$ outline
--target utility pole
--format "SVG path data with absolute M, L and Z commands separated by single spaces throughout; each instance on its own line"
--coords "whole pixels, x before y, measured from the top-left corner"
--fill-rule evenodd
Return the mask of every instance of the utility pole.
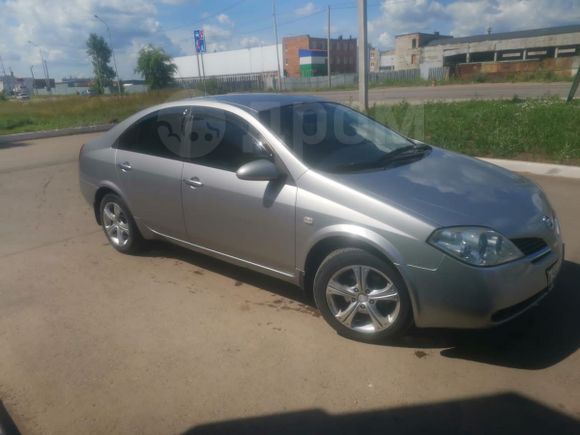
M 34 71 L 34 66 L 32 65 L 31 64 L 30 69 L 32 80 L 32 91 L 33 95 L 34 95 L 38 94 L 36 92 L 35 80 Z
M 330 28 L 331 24 L 330 11 L 330 5 L 328 5 L 327 14 L 327 67 L 328 83 L 328 87 L 331 88 L 331 59 L 330 55 L 331 51 L 331 32 Z
M 280 59 L 278 47 L 278 32 L 277 28 L 276 9 L 275 0 L 273 0 L 273 21 L 275 37 L 276 56 L 277 60 L 278 70 L 279 91 L 283 90 L 282 89 L 282 77 L 280 63 Z
M 359 35 L 358 46 L 358 69 L 359 91 L 359 102 L 361 110 L 366 111 L 368 110 L 368 64 L 367 31 L 367 0 L 358 0 Z
M 110 29 L 107 23 L 100 17 L 96 14 L 95 13 L 94 17 L 105 25 L 108 34 L 110 47 L 111 49 L 113 59 L 114 67 L 117 81 L 117 85 L 119 96 L 122 92 L 121 88 L 121 84 L 118 72 L 115 54 L 114 51 Z
M 43 60 L 43 70 L 45 75 L 46 81 L 46 83 L 45 83 L 47 91 L 50 91 L 50 81 L 47 63 L 46 60 Z

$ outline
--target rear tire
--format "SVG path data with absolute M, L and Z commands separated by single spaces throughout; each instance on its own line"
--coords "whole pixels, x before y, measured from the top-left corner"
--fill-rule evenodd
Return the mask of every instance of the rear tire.
M 137 252 L 142 248 L 144 241 L 142 236 L 135 222 L 133 217 L 124 201 L 117 194 L 106 194 L 102 199 L 100 205 L 100 219 L 103 230 L 109 242 L 117 251 L 127 254 L 133 254 Z
M 412 323 L 412 307 L 406 286 L 397 269 L 389 262 L 362 249 L 356 248 L 345 248 L 332 252 L 321 264 L 316 274 L 313 287 L 316 304 L 325 320 L 341 335 L 354 340 L 366 342 L 379 342 L 402 335 Z

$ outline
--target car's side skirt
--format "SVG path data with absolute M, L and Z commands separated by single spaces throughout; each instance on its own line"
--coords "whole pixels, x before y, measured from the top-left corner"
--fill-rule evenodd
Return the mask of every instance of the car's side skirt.
M 297 274 L 290 273 L 282 271 L 259 264 L 215 250 L 170 236 L 159 232 L 147 226 L 148 230 L 158 236 L 170 242 L 200 253 L 205 254 L 224 261 L 275 277 L 295 284 L 299 284 L 299 278 Z

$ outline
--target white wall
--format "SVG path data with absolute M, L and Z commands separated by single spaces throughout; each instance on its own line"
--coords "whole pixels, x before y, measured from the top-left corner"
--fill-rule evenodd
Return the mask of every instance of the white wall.
M 396 55 L 391 51 L 387 52 L 384 52 L 380 53 L 380 68 L 384 68 L 391 67 L 394 69 L 396 62 Z
M 203 54 L 205 73 L 207 77 L 211 76 L 243 74 L 269 72 L 278 71 L 276 60 L 276 45 L 268 45 L 259 47 L 247 48 L 235 50 L 210 53 Z M 173 62 L 177 65 L 177 71 L 174 76 L 177 79 L 195 78 L 199 76 L 196 57 L 193 53 L 193 55 L 173 58 Z M 283 59 L 282 44 L 278 44 L 278 50 L 281 70 L 283 71 L 282 63 Z M 194 48 L 192 44 L 192 52 Z

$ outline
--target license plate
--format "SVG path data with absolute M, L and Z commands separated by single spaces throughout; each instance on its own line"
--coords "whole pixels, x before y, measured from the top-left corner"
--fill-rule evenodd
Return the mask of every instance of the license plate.
M 549 290 L 550 289 L 552 289 L 555 283 L 557 277 L 559 273 L 562 262 L 558 261 L 551 266 L 546 270 L 547 282 Z

